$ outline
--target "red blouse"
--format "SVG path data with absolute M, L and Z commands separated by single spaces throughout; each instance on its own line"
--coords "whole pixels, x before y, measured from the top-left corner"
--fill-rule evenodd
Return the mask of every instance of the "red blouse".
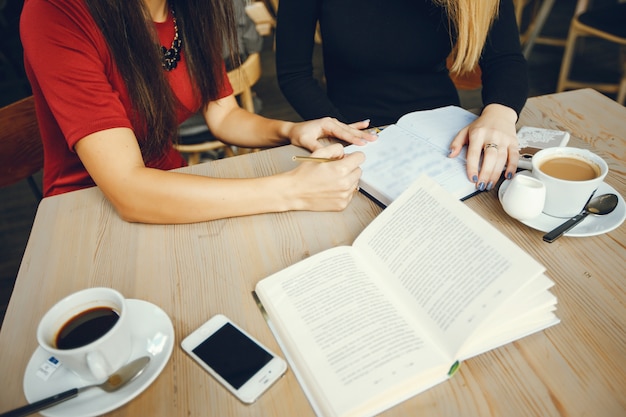
M 43 196 L 49 196 L 96 185 L 74 151 L 75 144 L 87 135 L 106 129 L 124 127 L 136 130 L 128 116 L 132 108 L 126 87 L 103 36 L 88 10 L 83 0 L 26 0 L 21 14 L 20 31 L 24 52 L 25 69 L 32 88 L 44 149 Z M 176 113 L 180 124 L 198 110 L 201 103 L 194 97 L 183 53 L 176 69 L 165 73 L 181 105 Z M 149 167 L 167 170 L 184 166 L 186 160 L 171 146 L 158 158 L 145 163 Z M 166 22 L 155 23 L 161 44 L 169 48 L 175 34 L 171 13 Z M 233 93 L 224 67 L 223 74 L 225 87 L 216 100 Z

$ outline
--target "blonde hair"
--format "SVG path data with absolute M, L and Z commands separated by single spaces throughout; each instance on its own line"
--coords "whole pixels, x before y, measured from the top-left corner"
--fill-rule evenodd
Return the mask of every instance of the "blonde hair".
M 452 51 L 453 61 L 449 71 L 460 74 L 472 71 L 477 65 L 481 55 L 487 36 L 492 24 L 496 17 L 498 12 L 500 0 L 433 0 L 438 4 L 442 6 L 446 9 L 451 25 L 456 31 L 457 39 Z

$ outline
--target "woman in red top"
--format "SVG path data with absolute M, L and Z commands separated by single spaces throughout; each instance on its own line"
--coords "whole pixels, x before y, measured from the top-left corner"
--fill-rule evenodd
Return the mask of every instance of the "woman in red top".
M 233 96 L 222 57 L 223 38 L 237 57 L 237 43 L 231 0 L 116 0 L 26 0 L 21 17 L 20 32 L 25 54 L 25 66 L 33 91 L 45 151 L 44 194 L 48 196 L 97 185 L 115 207 L 120 216 L 127 221 L 153 223 L 185 223 L 267 212 L 294 210 L 341 210 L 348 204 L 358 183 L 363 154 L 344 155 L 342 145 L 323 146 L 318 140 L 324 137 L 335 137 L 350 143 L 362 143 L 376 137 L 358 130 L 368 127 L 366 121 L 349 126 L 329 118 L 300 123 L 271 120 L 241 109 Z M 335 162 L 323 164 L 304 163 L 291 171 L 267 177 L 247 179 L 219 179 L 166 171 L 185 165 L 184 160 L 172 146 L 179 124 L 200 109 L 214 135 L 227 143 L 244 147 L 268 147 L 291 143 L 312 150 L 315 156 L 335 158 Z

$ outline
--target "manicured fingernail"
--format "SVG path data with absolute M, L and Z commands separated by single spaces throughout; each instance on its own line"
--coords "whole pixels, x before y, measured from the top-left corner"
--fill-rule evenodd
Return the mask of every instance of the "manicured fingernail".
M 493 182 L 490 181 L 487 185 L 486 190 L 489 191 L 493 188 Z
M 475 184 L 478 180 L 478 179 L 477 175 L 474 175 L 472 178 L 472 180 Z
M 478 185 L 478 189 L 479 191 L 483 191 L 485 188 L 485 184 L 484 182 L 480 182 Z
M 510 179 L 508 180 L 512 179 L 513 175 L 513 174 L 512 172 L 508 172 L 507 175 L 507 179 Z

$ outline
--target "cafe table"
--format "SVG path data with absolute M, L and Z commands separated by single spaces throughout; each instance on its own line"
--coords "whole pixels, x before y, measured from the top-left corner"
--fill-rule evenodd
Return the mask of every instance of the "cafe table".
M 22 384 L 27 366 L 37 348 L 36 327 L 44 312 L 64 296 L 90 286 L 114 287 L 130 299 L 148 302 L 165 312 L 173 325 L 173 352 L 154 381 L 134 399 L 107 414 L 111 416 L 181 417 L 186 416 L 314 416 L 314 412 L 291 370 L 251 406 L 239 402 L 186 355 L 180 347 L 181 340 L 215 313 L 225 314 L 273 350 L 283 355 L 251 294 L 257 281 L 302 259 L 333 246 L 350 244 L 382 209 L 360 193 L 343 212 L 294 212 L 248 216 L 184 225 L 148 225 L 123 222 L 97 187 L 43 199 L 38 210 L 0 334 L 0 412 L 22 405 L 26 402 Z M 453 378 L 384 412 L 383 416 L 544 416 L 626 416 L 626 230 L 624 225 L 604 234 L 586 237 L 563 237 L 551 244 L 542 241 L 543 233 L 514 220 L 503 212 L 495 189 L 464 202 L 545 266 L 548 275 L 556 284 L 552 291 L 558 299 L 557 313 L 562 323 L 464 362 Z M 529 98 L 517 126 L 525 125 L 570 131 L 570 146 L 589 148 L 607 160 L 610 170 L 605 182 L 626 197 L 626 108 L 593 90 L 587 89 Z M 183 168 L 183 172 L 220 177 L 247 177 L 267 175 L 293 168 L 292 155 L 307 152 L 292 145 Z

